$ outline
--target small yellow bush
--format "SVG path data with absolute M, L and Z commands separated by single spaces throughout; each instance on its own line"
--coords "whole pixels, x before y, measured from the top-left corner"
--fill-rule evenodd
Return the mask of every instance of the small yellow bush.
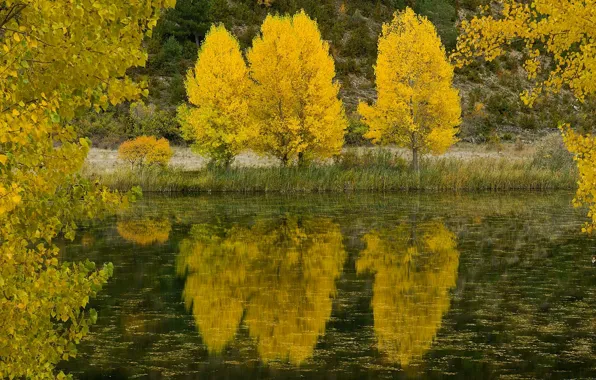
M 141 167 L 155 165 L 167 165 L 173 154 L 172 150 L 167 139 L 162 138 L 158 140 L 153 136 L 141 136 L 132 140 L 126 141 L 119 146 L 118 153 L 119 158 L 130 163 L 132 168 L 137 167 Z

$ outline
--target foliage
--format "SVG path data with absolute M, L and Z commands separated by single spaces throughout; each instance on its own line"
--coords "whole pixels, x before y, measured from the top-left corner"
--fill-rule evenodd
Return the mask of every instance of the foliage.
M 115 3 L 107 0 L 99 0 L 90 5 L 87 1 L 18 0 L 1 2 L 0 7 L 0 123 L 0 267 L 0 317 L 3 327 L 0 333 L 0 377 L 54 378 L 54 366 L 59 360 L 67 359 L 76 353 L 74 346 L 88 331 L 88 326 L 95 321 L 95 312 L 82 310 L 111 274 L 111 265 L 98 270 L 91 264 L 58 264 L 59 250 L 52 241 L 60 234 L 71 240 L 79 220 L 113 211 L 126 200 L 121 196 L 83 178 L 78 174 L 89 147 L 88 140 L 78 138 L 67 122 L 87 108 L 100 109 L 136 98 L 145 91 L 124 74 L 129 67 L 145 64 L 146 55 L 141 48 L 142 39 L 154 26 L 161 8 L 172 5 L 171 0 L 151 0 Z
M 126 161 L 131 164 L 131 168 L 140 168 L 155 165 L 166 166 L 173 155 L 173 151 L 170 147 L 168 140 L 162 138 L 158 140 L 153 136 L 140 136 L 135 139 L 127 141 L 121 144 L 118 150 L 118 157 L 122 160 Z
M 256 150 L 276 156 L 285 165 L 289 165 L 296 159 L 302 162 L 315 158 L 324 158 L 336 155 L 341 151 L 346 123 L 342 103 L 338 98 L 339 85 L 333 82 L 335 72 L 333 59 L 329 54 L 329 45 L 322 40 L 316 22 L 310 19 L 303 11 L 293 16 L 267 16 L 261 27 L 261 35 L 255 38 L 252 48 L 247 53 L 250 69 L 250 74 L 255 83 L 251 91 L 251 111 L 260 129 L 260 135 L 256 142 Z
M 178 273 L 187 277 L 183 296 L 187 307 L 192 310 L 204 342 L 212 353 L 220 354 L 234 337 L 243 319 L 263 361 L 280 360 L 296 364 L 303 363 L 311 357 L 319 336 L 325 333 L 325 325 L 331 316 L 332 299 L 336 291 L 335 281 L 340 275 L 346 255 L 338 225 L 326 219 L 297 218 L 292 216 L 270 221 L 257 220 L 252 228 L 235 226 L 228 228 L 203 225 L 193 225 L 190 238 L 180 244 L 180 255 L 177 260 Z
M 522 93 L 522 101 L 531 106 L 543 94 L 558 93 L 565 89 L 569 89 L 579 101 L 584 102 L 596 94 L 596 80 L 594 66 L 596 59 L 596 49 L 594 49 L 596 14 L 596 4 L 591 1 L 581 1 L 565 0 L 556 2 L 548 0 L 535 0 L 528 2 L 520 2 L 513 0 L 501 0 L 498 18 L 487 13 L 462 23 L 462 34 L 458 40 L 457 51 L 452 57 L 461 65 L 469 63 L 477 56 L 490 62 L 504 53 L 504 47 L 521 40 L 525 45 L 527 56 L 524 65 L 528 78 L 535 81 L 534 87 Z M 567 147 L 575 156 L 580 177 L 580 181 L 575 204 L 589 203 L 591 207 L 590 216 L 594 222 L 596 206 L 596 183 L 592 174 L 596 171 L 596 165 L 591 152 L 592 135 L 580 136 L 564 125 L 562 129 Z M 591 232 L 593 228 L 588 226 L 584 229 Z
M 564 86 L 570 89 L 580 101 L 596 91 L 596 83 L 593 79 L 593 63 L 596 59 L 596 53 L 592 47 L 596 32 L 593 26 L 596 21 L 595 5 L 591 1 L 585 2 L 566 0 L 555 2 L 548 0 L 533 0 L 529 2 L 522 2 L 514 0 L 499 0 L 500 9 L 498 18 L 488 14 L 489 7 L 484 14 L 463 22 L 461 26 L 462 32 L 457 45 L 457 51 L 453 56 L 460 66 L 466 64 L 476 57 L 491 61 L 504 53 L 504 47 L 520 40 L 524 43 L 528 54 L 524 66 L 529 78 L 538 80 L 535 87 L 523 93 L 522 98 L 527 104 L 532 104 L 540 94 L 545 92 L 558 93 Z M 552 66 L 548 65 L 545 57 L 552 58 Z M 543 73 L 547 77 L 542 80 Z
M 578 183 L 578 187 L 574 201 L 574 205 L 579 206 L 586 204 L 590 206 L 588 216 L 592 221 L 587 223 L 582 230 L 589 233 L 593 233 L 596 226 L 596 138 L 591 134 L 580 134 L 574 131 L 567 125 L 562 125 L 561 128 L 565 145 L 574 156 L 577 166 L 580 178 Z
M 352 118 L 348 118 L 348 126 L 344 137 L 346 145 L 350 145 L 359 146 L 366 145 L 368 141 L 364 136 L 368 130 L 367 125 L 358 119 Z
M 159 22 L 154 34 L 163 39 L 167 38 L 167 42 L 172 36 L 178 40 L 182 41 L 187 40 L 192 40 L 198 48 L 200 42 L 208 31 L 211 20 L 211 13 L 212 1 L 206 0 L 177 0 L 174 8 L 167 10 Z
M 124 112 L 124 105 L 114 108 L 110 107 L 107 111 L 98 113 L 92 111 L 75 120 L 74 125 L 77 135 L 90 138 L 93 142 L 94 147 L 101 147 L 112 148 L 117 146 L 123 141 L 145 135 L 165 138 L 173 143 L 179 143 L 183 141 L 181 134 L 180 127 L 176 121 L 175 114 L 169 111 L 161 110 L 154 104 L 145 104 L 141 102 L 134 102 L 128 108 L 128 112 Z
M 388 360 L 406 366 L 413 360 L 421 358 L 424 353 L 429 350 L 435 336 L 441 325 L 442 317 L 448 310 L 450 305 L 449 290 L 455 286 L 458 271 L 459 259 L 455 235 L 439 222 L 426 222 L 418 224 L 414 222 L 401 224 L 396 229 L 370 232 L 363 237 L 367 247 L 361 254 L 356 264 L 358 273 L 371 272 L 375 274 L 372 304 L 374 316 L 374 326 L 379 350 L 386 355 Z
M 247 68 L 237 40 L 226 30 L 223 25 L 211 27 L 200 49 L 195 69 L 189 71 L 185 82 L 190 106 L 182 105 L 178 110 L 178 116 L 185 138 L 194 141 L 193 147 L 198 153 L 206 155 L 218 166 L 229 167 L 237 154 L 246 147 L 248 143 L 256 137 L 255 128 L 249 121 L 248 112 L 248 100 L 250 85 Z
M 119 221 L 117 224 L 117 230 L 119 235 L 124 239 L 140 245 L 150 245 L 156 243 L 163 243 L 168 240 L 171 229 L 171 224 L 169 220 L 164 218 L 161 219 L 147 218 L 136 220 L 138 219 Z
M 413 154 L 413 168 L 418 171 L 418 153 L 426 152 L 441 153 L 454 143 L 461 112 L 458 93 L 452 86 L 453 69 L 447 60 L 444 49 L 433 25 L 426 18 L 418 16 L 409 8 L 403 12 L 395 15 L 391 23 L 383 25 L 383 32 L 379 39 L 377 64 L 375 68 L 377 92 L 377 101 L 373 107 L 363 103 L 359 104 L 359 112 L 370 129 L 365 136 L 377 143 L 393 143 L 410 148 Z
M 180 65 L 180 61 L 183 55 L 184 49 L 182 45 L 174 36 L 170 36 L 160 47 L 158 52 L 152 60 L 150 65 L 155 68 L 159 68 L 163 72 L 170 74 L 178 72 Z
M 146 105 L 142 103 L 138 102 L 130 105 L 129 112 L 127 134 L 129 138 L 138 137 L 145 135 L 165 138 L 169 141 L 181 141 L 181 132 L 172 114 L 166 111 L 160 110 L 153 104 Z

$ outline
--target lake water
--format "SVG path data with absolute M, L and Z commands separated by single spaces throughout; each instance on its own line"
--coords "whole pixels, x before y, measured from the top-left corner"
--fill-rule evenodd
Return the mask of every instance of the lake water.
M 78 261 L 87 258 L 98 263 L 113 262 L 115 275 L 91 304 L 99 313 L 98 322 L 78 347 L 79 356 L 58 366 L 76 378 L 311 379 L 442 378 L 596 378 L 596 269 L 590 262 L 596 248 L 596 240 L 579 232 L 587 211 L 572 209 L 570 193 L 528 194 L 433 195 L 429 194 L 356 194 L 348 195 L 147 197 L 123 215 L 82 228 L 74 242 L 65 244 L 64 260 Z

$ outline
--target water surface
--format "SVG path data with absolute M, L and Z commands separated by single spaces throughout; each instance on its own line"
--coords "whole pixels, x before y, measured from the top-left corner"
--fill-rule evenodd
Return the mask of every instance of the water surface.
M 79 261 L 88 258 L 96 263 L 113 262 L 116 273 L 91 306 L 99 312 L 98 322 L 78 347 L 80 356 L 59 366 L 76 378 L 316 379 L 439 378 L 596 378 L 596 268 L 589 263 L 596 241 L 580 232 L 586 210 L 573 210 L 570 193 L 528 194 L 497 195 L 359 194 L 352 195 L 147 197 L 122 216 L 85 227 L 74 242 L 66 244 L 65 260 Z

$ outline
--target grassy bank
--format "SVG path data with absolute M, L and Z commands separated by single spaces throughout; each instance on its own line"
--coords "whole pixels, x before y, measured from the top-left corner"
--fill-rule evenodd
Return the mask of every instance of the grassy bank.
M 574 189 L 576 185 L 577 175 L 573 167 L 551 167 L 537 164 L 535 160 L 526 159 L 484 158 L 461 159 L 453 158 L 425 159 L 419 176 L 412 172 L 401 162 L 386 164 L 369 162 L 364 165 L 340 163 L 333 165 L 312 166 L 302 168 L 258 167 L 249 167 L 237 168 L 226 171 L 206 170 L 191 171 L 179 169 L 158 169 L 139 171 L 120 169 L 109 173 L 97 174 L 87 171 L 88 176 L 100 179 L 105 184 L 114 189 L 127 190 L 136 185 L 140 185 L 145 192 L 278 192 L 287 193 L 310 192 L 389 191 L 411 191 L 416 190 L 439 191 L 520 190 L 543 190 Z

